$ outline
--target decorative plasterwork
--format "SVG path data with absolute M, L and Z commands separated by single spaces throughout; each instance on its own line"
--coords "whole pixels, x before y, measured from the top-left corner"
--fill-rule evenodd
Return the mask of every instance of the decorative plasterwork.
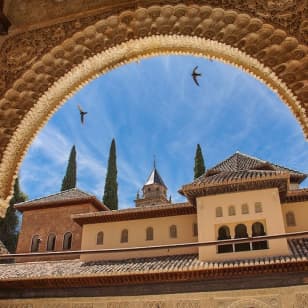
M 308 84 L 306 73 L 308 60 L 307 53 L 307 46 L 299 44 L 298 39 L 290 36 L 284 31 L 264 22 L 260 19 L 232 10 L 211 7 L 207 5 L 179 5 L 152 6 L 130 10 L 118 9 L 118 15 L 109 16 L 111 12 L 77 19 L 9 37 L 2 45 L 0 53 L 0 67 L 5 74 L 0 74 L 0 93 L 8 89 L 0 101 L 0 209 L 4 209 L 10 196 L 12 184 L 20 163 L 32 139 L 56 110 L 76 91 L 92 79 L 118 66 L 140 58 L 164 54 L 189 54 L 208 57 L 221 60 L 239 67 L 260 79 L 275 91 L 290 108 L 298 120 L 307 137 L 308 133 L 307 106 L 307 90 Z M 262 1 L 248 1 L 249 6 L 260 5 Z M 228 3 L 231 9 L 233 1 L 223 1 Z M 306 27 L 302 32 L 305 37 Z
M 248 308 L 252 307 L 257 308 L 270 308 L 270 306 L 261 301 L 253 299 L 243 299 L 245 300 L 240 300 L 233 303 L 227 308 Z

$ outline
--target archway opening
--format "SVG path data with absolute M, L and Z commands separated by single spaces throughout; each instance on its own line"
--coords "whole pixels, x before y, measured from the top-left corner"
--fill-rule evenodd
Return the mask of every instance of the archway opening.
M 169 55 L 142 59 L 120 67 L 96 79 L 77 92 L 54 116 L 38 136 L 25 159 L 21 173 L 23 186 L 27 192 L 34 187 L 33 193 L 30 198 L 40 197 L 43 191 L 47 194 L 56 193 L 60 188 L 71 146 L 75 144 L 77 148 L 78 166 L 78 187 L 97 196 L 102 198 L 110 140 L 115 137 L 117 143 L 120 208 L 131 207 L 137 192 L 141 188 L 152 165 L 154 154 L 167 186 L 174 202 L 185 201 L 176 193 L 180 186 L 192 180 L 192 163 L 196 144 L 200 143 L 203 147 L 207 168 L 238 150 L 271 161 L 290 166 L 289 159 L 294 159 L 292 168 L 305 171 L 306 162 L 301 158 L 294 161 L 297 151 L 306 154 L 305 139 L 301 134 L 299 126 L 286 106 L 280 101 L 279 97 L 258 80 L 234 67 L 219 61 L 201 57 Z M 197 65 L 202 75 L 199 80 L 200 86 L 196 85 L 191 76 L 192 70 Z M 78 104 L 87 112 L 84 125 L 80 121 Z

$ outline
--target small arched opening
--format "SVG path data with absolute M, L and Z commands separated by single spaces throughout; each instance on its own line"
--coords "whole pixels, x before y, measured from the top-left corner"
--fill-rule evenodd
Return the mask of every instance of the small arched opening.
M 63 243 L 63 250 L 70 250 L 72 247 L 72 233 L 70 232 L 68 232 L 64 234 Z
M 104 243 L 104 235 L 103 231 L 101 231 L 97 233 L 97 239 L 96 244 L 99 245 L 103 245 Z
M 235 228 L 235 238 L 237 239 L 244 238 L 248 238 L 247 227 L 243 224 L 238 224 Z M 249 251 L 250 249 L 250 243 L 237 243 L 239 244 L 235 244 L 235 251 Z
M 120 242 L 123 243 L 127 243 L 128 241 L 128 231 L 127 229 L 123 229 L 121 233 L 121 238 Z
M 56 235 L 54 234 L 49 234 L 47 242 L 47 251 L 54 251 L 55 249 L 56 239 Z
M 41 240 L 39 237 L 39 235 L 35 235 L 32 237 L 31 246 L 31 252 L 38 252 L 39 250 L 39 248 Z
M 231 239 L 230 232 L 230 230 L 228 226 L 221 226 L 218 231 L 218 240 L 226 240 Z M 233 252 L 233 245 L 231 244 L 226 244 L 222 245 L 218 245 L 217 250 L 218 253 L 222 253 Z
M 152 227 L 148 227 L 146 230 L 146 240 L 149 241 L 154 239 L 154 231 Z
M 252 237 L 263 236 L 267 235 L 266 234 L 263 224 L 259 222 L 255 222 L 252 226 Z M 268 242 L 266 241 L 259 241 L 255 242 L 252 242 L 252 249 L 255 250 L 267 249 L 268 247 Z

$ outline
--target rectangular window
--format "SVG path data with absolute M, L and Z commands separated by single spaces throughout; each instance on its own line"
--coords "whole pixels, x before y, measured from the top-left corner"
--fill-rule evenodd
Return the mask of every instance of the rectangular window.
M 262 207 L 262 203 L 260 202 L 255 202 L 255 213 L 262 213 L 263 211 Z

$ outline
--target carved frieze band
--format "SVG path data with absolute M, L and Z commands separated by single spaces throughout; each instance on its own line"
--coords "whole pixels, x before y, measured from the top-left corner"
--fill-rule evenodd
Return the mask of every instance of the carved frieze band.
M 300 294 L 296 294 L 296 303 L 294 307 L 297 308 L 304 308 L 308 307 L 308 293 L 298 293 Z

